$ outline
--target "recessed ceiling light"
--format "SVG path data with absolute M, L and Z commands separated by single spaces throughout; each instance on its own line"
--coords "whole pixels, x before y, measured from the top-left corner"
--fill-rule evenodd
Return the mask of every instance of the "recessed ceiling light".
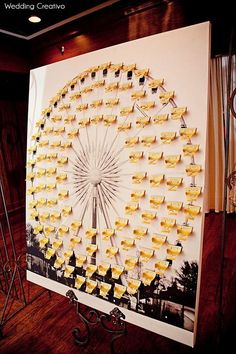
M 30 16 L 28 19 L 29 21 L 33 23 L 37 23 L 41 21 L 41 20 L 42 19 L 37 16 Z

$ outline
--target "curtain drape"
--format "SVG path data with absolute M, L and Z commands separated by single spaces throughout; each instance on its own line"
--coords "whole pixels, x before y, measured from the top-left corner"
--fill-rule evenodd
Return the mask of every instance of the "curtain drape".
M 213 210 L 218 211 L 223 211 L 224 172 L 224 147 L 225 123 L 227 108 L 227 90 L 228 62 L 229 58 L 225 56 L 211 59 L 210 73 L 209 112 L 208 128 L 207 151 L 206 187 L 206 211 Z M 231 113 L 230 118 L 230 129 L 229 152 L 229 174 L 236 170 L 236 120 Z M 236 212 L 236 207 L 232 204 L 232 199 L 236 200 L 236 188 L 233 190 L 228 190 L 229 194 L 227 209 L 228 212 Z M 236 56 L 232 56 L 232 82 L 231 93 L 236 86 Z

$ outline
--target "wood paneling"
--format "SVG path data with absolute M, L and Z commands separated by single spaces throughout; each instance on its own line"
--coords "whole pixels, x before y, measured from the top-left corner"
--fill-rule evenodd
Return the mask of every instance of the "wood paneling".
M 178 1 L 170 4 L 164 4 L 161 6 L 155 6 L 142 11 L 125 15 L 125 8 L 118 8 L 115 12 L 110 9 L 106 9 L 99 13 L 93 14 L 82 19 L 77 23 L 71 24 L 56 31 L 56 30 L 39 37 L 31 41 L 31 66 L 36 67 L 69 58 L 103 48 L 132 40 L 185 26 L 187 23 L 184 16 L 182 8 Z M 62 56 L 60 49 L 63 44 L 65 51 Z
M 28 42 L 25 40 L 10 36 L 0 33 L 0 71 L 12 72 L 23 73 L 27 73 L 29 70 L 29 49 Z M 2 87 L 2 82 L 1 85 Z
M 27 100 L 12 100 L 0 100 L 0 169 L 1 173 L 0 174 L 3 186 L 4 193 L 8 210 L 11 211 L 24 205 L 25 197 L 25 173 L 26 141 L 27 110 Z M 3 209 L 1 197 L 0 200 L 0 214 L 2 213 Z

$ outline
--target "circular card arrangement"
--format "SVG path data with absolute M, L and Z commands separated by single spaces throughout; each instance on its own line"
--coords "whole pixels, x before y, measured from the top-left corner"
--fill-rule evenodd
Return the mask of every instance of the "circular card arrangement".
M 33 232 L 45 261 L 66 281 L 71 281 L 71 285 L 78 289 L 100 296 L 109 300 L 130 298 L 143 292 L 157 280 L 173 275 L 173 270 L 178 259 L 189 259 L 184 245 L 195 237 L 195 223 L 201 211 L 197 201 L 201 193 L 201 187 L 197 182 L 197 177 L 203 168 L 197 163 L 199 150 L 197 127 L 191 126 L 191 115 L 186 106 L 177 106 L 178 95 L 173 91 L 167 91 L 164 78 L 153 78 L 149 69 L 140 69 L 135 65 L 105 63 L 80 73 L 63 87 L 51 100 L 49 105 L 36 122 L 29 152 L 27 178 L 28 212 L 33 228 Z

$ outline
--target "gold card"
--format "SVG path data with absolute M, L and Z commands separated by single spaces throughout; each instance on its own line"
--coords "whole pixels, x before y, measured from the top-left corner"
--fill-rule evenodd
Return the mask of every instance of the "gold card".
M 168 120 L 168 114 L 162 114 L 160 115 L 154 115 L 152 118 L 154 124 L 156 124 L 160 125 L 164 123 Z
M 154 175 L 150 176 L 150 183 L 151 187 L 155 188 L 160 186 L 160 185 L 164 180 L 164 175 L 162 174 L 160 175 Z
M 154 280 L 156 276 L 156 272 L 152 271 L 153 270 L 144 269 L 142 272 L 141 276 L 141 280 L 145 286 L 146 286 L 150 285 L 153 280 Z
M 172 168 L 176 167 L 177 163 L 179 163 L 181 159 L 181 155 L 168 155 L 164 156 L 164 158 L 165 164 L 167 168 Z
M 163 235 L 156 234 L 152 234 L 152 247 L 156 250 L 160 249 L 162 245 L 166 242 L 167 237 Z
M 160 98 L 160 102 L 163 104 L 167 104 L 169 103 L 171 99 L 173 99 L 175 94 L 174 91 L 167 91 L 160 93 L 159 98 Z
M 183 180 L 183 178 L 179 177 L 170 177 L 166 179 L 166 183 L 169 191 L 176 191 L 181 184 L 182 184 Z
M 174 121 L 175 120 L 183 118 L 183 117 L 186 113 L 187 111 L 187 107 L 174 107 L 173 109 L 172 107 L 171 117 Z
M 176 224 L 176 219 L 163 217 L 160 222 L 161 228 L 161 232 L 164 232 L 169 233 L 171 230 Z
M 155 209 L 159 209 L 160 205 L 164 203 L 165 199 L 165 197 L 164 196 L 160 196 L 156 195 L 154 196 L 150 196 L 150 201 L 149 199 L 150 205 L 150 207 Z

